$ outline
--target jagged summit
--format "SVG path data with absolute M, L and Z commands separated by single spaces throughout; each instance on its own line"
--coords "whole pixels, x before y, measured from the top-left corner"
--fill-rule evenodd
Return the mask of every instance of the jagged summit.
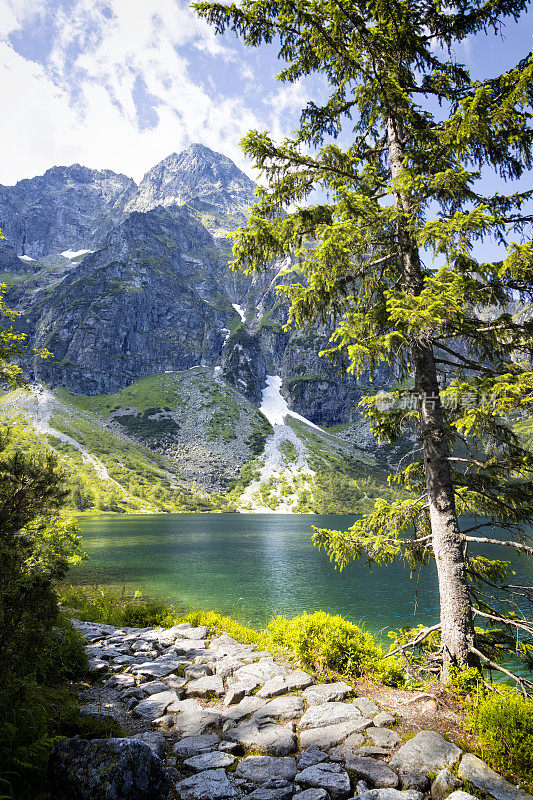
M 147 211 L 158 205 L 168 206 L 188 204 L 200 211 L 210 212 L 217 211 L 228 213 L 244 212 L 254 201 L 253 193 L 255 186 L 254 182 L 227 157 L 203 145 L 196 143 L 179 153 L 174 153 L 168 156 L 146 173 L 137 190 L 125 206 L 126 211 Z

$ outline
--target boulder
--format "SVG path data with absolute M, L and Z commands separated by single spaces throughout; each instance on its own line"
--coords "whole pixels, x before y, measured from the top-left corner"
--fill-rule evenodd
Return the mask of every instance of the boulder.
M 184 676 L 186 680 L 194 681 L 194 680 L 202 678 L 206 676 L 211 676 L 213 672 L 210 666 L 206 664 L 194 664 L 189 666 L 185 668 Z
M 533 800 L 533 796 L 523 790 L 517 788 L 511 784 L 494 771 L 480 759 L 472 754 L 466 753 L 463 757 L 460 764 L 458 772 L 458 776 L 471 784 L 486 794 L 491 796 L 497 800 Z
M 299 771 L 302 771 L 309 767 L 327 760 L 328 758 L 328 754 L 316 748 L 311 748 L 311 749 L 304 751 L 298 760 L 298 767 Z
M 286 675 L 278 675 L 268 680 L 258 692 L 258 696 L 267 698 L 274 697 L 288 693 L 288 692 L 301 690 L 311 686 L 314 683 L 313 678 L 302 670 L 295 670 Z
M 396 788 L 399 783 L 398 775 L 385 763 L 369 757 L 351 756 L 347 756 L 345 760 L 346 767 L 350 772 L 354 772 L 368 783 L 377 788 Z
M 160 692 L 151 695 L 137 704 L 133 712 L 135 716 L 137 716 L 149 721 L 152 721 L 164 714 L 168 706 L 178 699 L 175 690 L 168 690 Z
M 310 789 L 304 790 L 298 794 L 298 800 L 329 800 L 329 796 L 328 792 L 324 789 L 318 788 L 312 788 Z
M 385 727 L 390 726 L 395 724 L 396 720 L 392 715 L 385 711 L 380 711 L 373 719 L 373 723 L 375 727 Z
M 275 662 L 270 658 L 261 658 L 257 663 L 246 665 L 240 668 L 234 672 L 234 677 L 238 680 L 256 679 L 262 685 L 272 678 L 279 676 L 286 676 L 290 671 L 290 669 Z
M 147 744 L 139 740 L 119 738 L 85 740 L 76 738 L 64 740 L 54 746 L 49 760 L 49 783 L 50 797 L 54 800 L 150 800 L 167 798 L 169 791 L 169 779 L 161 761 Z
M 132 739 L 139 740 L 147 744 L 162 761 L 166 756 L 168 744 L 162 733 L 148 731 L 146 732 L 138 733 L 131 737 Z
M 431 797 L 435 800 L 443 800 L 461 785 L 461 781 L 447 769 L 442 769 L 437 775 L 431 786 Z
M 248 756 L 240 761 L 234 773 L 236 778 L 242 778 L 255 784 L 263 784 L 271 780 L 275 780 L 292 781 L 298 771 L 295 759 L 291 757 Z
M 319 763 L 296 774 L 295 781 L 303 788 L 315 788 L 324 789 L 331 796 L 332 800 L 345 800 L 350 796 L 351 792 L 350 779 L 348 774 L 341 765 L 334 763 Z
M 407 742 L 395 753 L 390 762 L 390 768 L 407 771 L 416 771 L 425 774 L 437 772 L 444 768 L 450 767 L 459 761 L 462 751 L 455 745 L 445 739 L 440 734 L 433 731 L 421 731 Z
M 224 769 L 219 769 L 207 770 L 177 783 L 176 788 L 181 800 L 230 800 L 239 796 L 239 793 L 234 785 L 229 779 Z

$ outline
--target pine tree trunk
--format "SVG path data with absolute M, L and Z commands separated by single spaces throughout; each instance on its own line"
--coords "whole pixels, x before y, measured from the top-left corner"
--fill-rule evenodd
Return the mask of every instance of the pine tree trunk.
M 475 635 L 469 594 L 467 584 L 464 543 L 457 519 L 445 424 L 440 401 L 436 366 L 432 342 L 425 337 L 414 337 L 411 342 L 411 353 L 420 418 L 420 435 L 423 452 L 432 535 L 432 544 L 437 567 L 440 601 L 441 633 L 445 666 L 442 677 L 447 678 L 447 664 L 477 664 L 477 658 L 471 654 L 471 647 L 475 645 Z M 417 296 L 423 288 L 423 277 L 418 249 L 405 225 L 400 221 L 397 226 L 399 254 L 403 270 L 403 289 L 410 294 Z M 388 142 L 391 173 L 393 179 L 402 171 L 403 151 L 398 120 L 388 119 Z M 397 195 L 398 206 L 408 215 L 409 210 L 407 200 L 400 191 Z

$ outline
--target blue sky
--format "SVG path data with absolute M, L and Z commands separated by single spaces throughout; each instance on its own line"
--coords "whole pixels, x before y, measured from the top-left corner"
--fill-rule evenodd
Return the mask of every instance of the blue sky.
M 296 85 L 281 85 L 274 80 L 278 66 L 273 49 L 246 50 L 233 36 L 218 37 L 180 0 L 0 0 L 0 67 L 2 88 L 0 182 L 7 185 L 43 172 L 52 165 L 77 163 L 124 172 L 138 181 L 148 169 L 170 153 L 183 149 L 192 142 L 200 142 L 228 155 L 253 176 L 240 150 L 239 141 L 249 128 L 269 129 L 277 138 L 287 134 L 295 127 L 299 110 L 318 89 L 316 80 Z M 533 12 L 527 13 L 518 24 L 508 24 L 504 39 L 479 37 L 465 43 L 455 55 L 481 77 L 509 67 L 532 48 Z

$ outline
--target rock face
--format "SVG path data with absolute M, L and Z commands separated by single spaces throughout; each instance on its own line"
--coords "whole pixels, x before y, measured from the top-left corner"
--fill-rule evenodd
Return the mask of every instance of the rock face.
M 356 418 L 355 405 L 366 390 L 367 380 L 340 379 L 337 370 L 317 354 L 330 335 L 326 328 L 311 328 L 305 331 L 284 332 L 287 308 L 276 293 L 276 286 L 287 278 L 277 275 L 285 264 L 274 264 L 253 278 L 227 269 L 232 250 L 227 234 L 245 223 L 246 213 L 254 200 L 254 183 L 226 157 L 201 145 L 191 145 L 185 152 L 170 155 L 146 174 L 139 186 L 123 175 L 80 167 L 54 167 L 41 176 L 25 180 L 12 187 L 0 187 L 0 228 L 7 238 L 0 243 L 0 268 L 9 275 L 8 303 L 22 314 L 17 324 L 34 346 L 47 347 L 55 357 L 46 361 L 37 358 L 27 367 L 32 379 L 86 394 L 113 392 L 146 375 L 169 370 L 184 370 L 196 365 L 221 366 L 223 379 L 255 404 L 260 402 L 266 374 L 281 375 L 284 395 L 293 410 L 324 427 Z M 247 312 L 245 325 L 234 305 Z
M 19 256 L 26 255 L 35 258 L 68 250 L 76 251 L 88 247 L 91 234 L 120 198 L 126 196 L 135 189 L 135 182 L 124 175 L 117 174 L 109 170 L 97 171 L 76 164 L 69 167 L 53 167 L 41 176 L 21 181 L 14 186 L 0 186 L 0 226 L 9 244 Z
M 168 797 L 169 781 L 165 770 L 160 760 L 146 743 L 132 739 L 83 740 L 77 739 L 68 739 L 56 745 L 52 751 L 49 767 L 49 779 L 51 800 L 153 800 L 157 798 L 164 800 Z

